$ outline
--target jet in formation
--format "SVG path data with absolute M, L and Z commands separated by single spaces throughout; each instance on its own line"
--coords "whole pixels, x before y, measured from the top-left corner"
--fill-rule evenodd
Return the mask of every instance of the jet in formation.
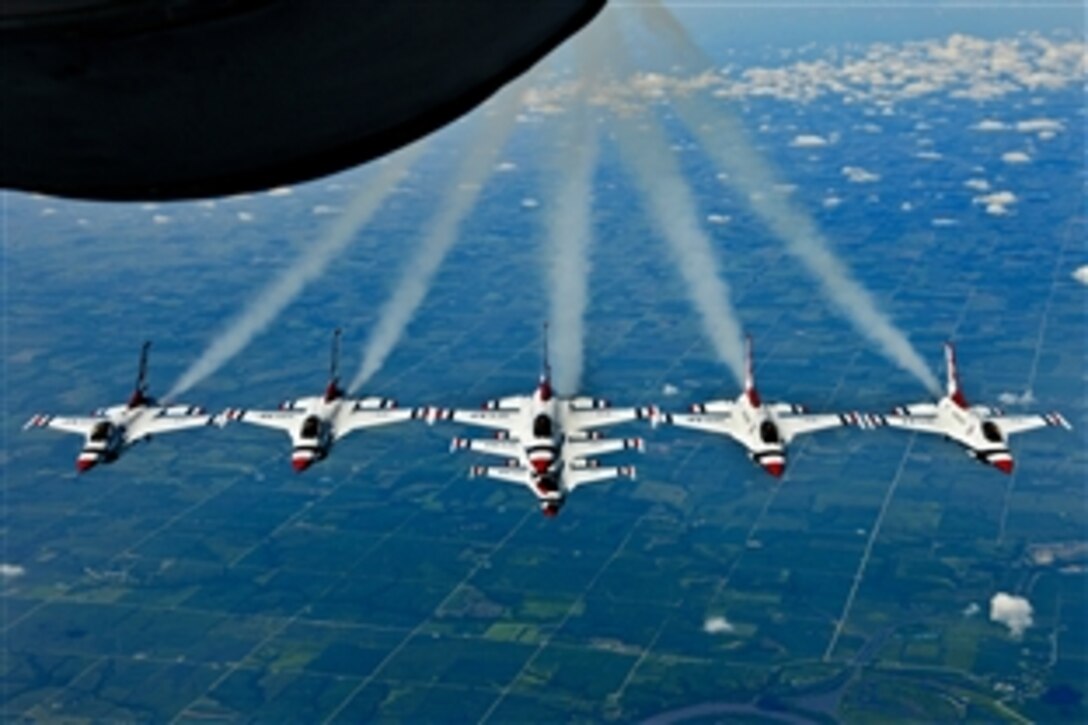
M 75 465 L 82 473 L 101 463 L 113 463 L 131 446 L 158 434 L 235 421 L 281 430 L 291 438 L 291 465 L 298 473 L 327 457 L 336 441 L 353 431 L 418 419 L 452 421 L 494 430 L 494 439 L 453 438 L 450 451 L 468 450 L 505 459 L 502 466 L 471 466 L 470 475 L 523 485 L 535 495 L 544 516 L 556 516 L 570 494 L 582 485 L 636 477 L 635 466 L 602 466 L 598 458 L 612 453 L 645 450 L 641 437 L 605 439 L 598 429 L 637 420 L 673 425 L 728 436 L 745 448 L 750 459 L 776 478 L 785 472 L 788 444 L 797 436 L 842 426 L 873 428 L 887 426 L 940 435 L 961 445 L 969 455 L 1006 473 L 1013 472 L 1014 461 L 1007 442 L 1011 435 L 1046 426 L 1072 428 L 1061 414 L 1007 415 L 992 406 L 969 405 L 961 388 L 953 345 L 945 344 L 947 390 L 941 400 L 900 407 L 890 414 L 808 414 L 801 405 L 763 402 L 754 380 L 751 339 L 746 342 L 744 390 L 734 400 L 714 400 L 692 406 L 692 413 L 663 413 L 653 406 L 614 408 L 605 400 L 585 396 L 561 397 L 553 391 L 545 341 L 543 371 L 532 393 L 486 401 L 480 410 L 461 410 L 435 407 L 400 409 L 393 400 L 376 396 L 348 398 L 339 383 L 340 330 L 333 334 L 329 380 L 322 395 L 287 401 L 277 410 L 228 409 L 213 417 L 197 406 L 158 403 L 148 392 L 147 376 L 150 342 L 143 343 L 135 387 L 127 403 L 101 408 L 84 417 L 37 414 L 23 428 L 44 427 L 85 436 Z
M 29 419 L 24 428 L 48 428 L 84 436 L 84 444 L 76 460 L 76 467 L 79 472 L 86 472 L 98 464 L 115 462 L 128 448 L 141 441 L 150 440 L 152 436 L 209 425 L 212 418 L 199 407 L 186 405 L 160 405 L 148 393 L 147 375 L 150 342 L 145 342 L 141 350 L 137 377 L 133 392 L 126 403 L 97 409 L 88 416 L 58 416 L 38 414 Z
M 946 394 L 935 403 L 927 402 L 898 407 L 890 415 L 867 415 L 867 424 L 875 427 L 888 426 L 919 432 L 939 435 L 962 446 L 968 455 L 1007 474 L 1011 474 L 1014 467 L 1014 459 L 1007 444 L 1010 436 L 1030 430 L 1047 426 L 1071 429 L 1070 425 L 1060 413 L 1025 415 L 1006 415 L 998 408 L 982 405 L 970 405 L 963 393 L 959 378 L 954 347 L 949 341 L 945 346 L 946 377 Z
M 303 472 L 314 463 L 327 457 L 336 441 L 356 430 L 394 424 L 423 416 L 425 409 L 398 409 L 395 400 L 379 397 L 347 398 L 339 383 L 339 354 L 340 330 L 336 329 L 333 335 L 329 380 L 322 395 L 299 398 L 283 402 L 277 410 L 254 410 L 229 408 L 215 417 L 215 423 L 221 427 L 235 421 L 283 431 L 290 436 L 292 446 L 291 463 L 296 472 Z
M 652 407 L 613 408 L 606 400 L 583 396 L 561 397 L 554 393 L 545 348 L 543 372 L 534 391 L 527 395 L 517 395 L 486 401 L 480 410 L 430 409 L 427 415 L 428 422 L 453 421 L 495 430 L 495 439 L 453 438 L 450 451 L 470 450 L 507 459 L 504 466 L 473 466 L 469 473 L 474 477 L 485 477 L 527 487 L 537 499 L 542 513 L 549 518 L 557 515 L 569 495 L 580 486 L 621 478 L 632 480 L 637 476 L 634 466 L 601 466 L 595 457 L 625 450 L 644 451 L 644 444 L 641 438 L 604 439 L 597 429 L 640 419 L 650 419 L 655 411 Z
M 756 386 L 752 362 L 752 346 L 750 337 L 746 339 L 744 390 L 733 400 L 715 400 L 692 405 L 690 413 L 657 413 L 652 420 L 655 425 L 663 423 L 730 437 L 745 448 L 750 459 L 776 478 L 784 473 L 787 461 L 787 445 L 797 436 L 842 426 L 861 425 L 861 416 L 855 413 L 837 414 L 809 414 L 803 406 L 788 403 L 763 401 Z

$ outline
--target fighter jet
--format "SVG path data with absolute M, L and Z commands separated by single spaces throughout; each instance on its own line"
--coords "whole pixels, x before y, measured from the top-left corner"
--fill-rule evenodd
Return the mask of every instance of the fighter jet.
M 600 467 L 591 457 L 622 450 L 644 450 L 643 440 L 636 438 L 604 440 L 597 428 L 652 417 L 653 407 L 612 408 L 607 401 L 584 396 L 562 398 L 555 395 L 552 386 L 545 341 L 543 370 L 536 388 L 531 394 L 510 396 L 485 402 L 480 410 L 428 409 L 427 421 L 448 420 L 494 429 L 495 440 L 454 438 L 450 450 L 470 450 L 506 458 L 508 465 L 501 467 L 472 467 L 472 474 L 530 486 L 540 502 L 542 513 L 547 516 L 556 516 L 568 493 L 582 485 L 617 478 L 635 478 L 634 467 Z
M 327 457 L 336 441 L 355 430 L 392 424 L 423 417 L 426 409 L 397 409 L 395 400 L 379 397 L 347 398 L 339 385 L 339 343 L 341 332 L 338 328 L 334 333 L 332 345 L 329 381 L 322 395 L 284 401 L 277 410 L 270 411 L 229 408 L 216 416 L 215 423 L 221 427 L 235 421 L 281 430 L 290 436 L 292 444 L 291 464 L 295 471 L 301 473 L 314 463 Z
M 746 373 L 743 392 L 734 400 L 716 400 L 693 405 L 690 414 L 660 412 L 652 419 L 655 425 L 664 423 L 731 437 L 746 449 L 751 460 L 775 477 L 781 477 L 786 467 L 786 446 L 799 435 L 847 425 L 860 425 L 861 417 L 856 414 L 808 414 L 803 406 L 786 403 L 768 403 L 763 401 L 756 387 L 752 363 L 752 346 L 750 336 L 746 341 L 745 361 Z
M 147 371 L 150 342 L 144 342 L 141 351 L 137 379 L 129 400 L 124 404 L 97 409 L 89 416 L 81 417 L 38 414 L 28 420 L 23 428 L 44 427 L 85 436 L 84 444 L 76 460 L 76 468 L 82 474 L 100 463 L 111 463 L 117 460 L 126 449 L 143 440 L 150 440 L 153 435 L 183 430 L 208 425 L 212 419 L 200 407 L 185 405 L 160 405 L 148 394 Z
M 1029 430 L 1046 426 L 1072 428 L 1058 411 L 1043 415 L 1005 415 L 1000 409 L 988 406 L 970 406 L 963 394 L 959 379 L 954 347 L 949 341 L 945 346 L 946 374 L 946 395 L 935 403 L 922 403 L 898 407 L 890 415 L 870 415 L 867 422 L 874 426 L 889 426 L 926 433 L 938 434 L 963 446 L 967 454 L 982 463 L 990 465 L 1007 474 L 1013 472 L 1014 460 L 1008 447 L 1008 436 Z
M 555 517 L 564 504 L 568 495 L 581 485 L 605 482 L 619 478 L 636 479 L 636 470 L 634 466 L 600 467 L 596 460 L 567 460 L 565 451 L 550 469 L 542 473 L 533 468 L 524 466 L 516 459 L 510 460 L 506 466 L 473 466 L 470 470 L 471 477 L 486 477 L 501 481 L 523 485 L 530 489 L 539 502 L 542 514 L 547 517 Z

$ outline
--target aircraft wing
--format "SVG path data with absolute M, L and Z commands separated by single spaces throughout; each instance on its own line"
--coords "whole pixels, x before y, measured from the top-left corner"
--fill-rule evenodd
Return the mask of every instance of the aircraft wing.
M 936 404 L 926 402 L 896 407 L 893 412 L 897 415 L 902 416 L 935 416 L 938 408 Z
M 367 407 L 363 405 L 365 401 L 357 401 L 353 407 L 342 407 L 337 415 L 334 427 L 336 439 L 338 439 L 356 430 L 394 424 L 420 417 L 424 414 L 420 409 L 387 407 Z
M 947 430 L 938 423 L 936 416 L 928 415 L 910 415 L 891 414 L 887 415 L 870 416 L 870 425 L 874 427 L 887 426 L 920 432 L 943 435 Z
M 214 422 L 222 428 L 229 422 L 237 421 L 268 428 L 277 429 L 290 434 L 297 429 L 307 414 L 301 410 L 278 410 L 270 411 L 238 409 L 230 408 L 215 416 Z
M 724 414 L 731 413 L 736 405 L 736 401 L 723 399 L 721 400 L 713 400 L 702 403 L 693 404 L 690 410 L 694 413 L 720 413 Z
M 663 413 L 658 419 L 663 423 L 720 435 L 725 435 L 740 441 L 733 416 L 727 413 L 688 414 L 684 413 Z
M 54 416 L 43 414 L 37 414 L 30 418 L 23 426 L 24 430 L 31 428 L 50 428 L 68 433 L 83 435 L 88 435 L 94 426 L 106 419 L 105 417 L 93 417 Z
M 470 470 L 470 476 L 474 478 L 479 477 L 485 477 L 504 482 L 522 485 L 531 487 L 531 477 L 528 469 L 520 466 L 473 466 Z
M 861 426 L 860 417 L 854 414 L 804 414 L 802 415 L 786 415 L 776 418 L 776 422 L 783 437 L 787 442 L 797 436 L 843 426 Z
M 523 449 L 520 443 L 514 440 L 470 439 L 461 437 L 452 439 L 450 447 L 451 452 L 458 450 L 469 450 L 488 455 L 492 455 L 512 459 L 520 458 Z
M 624 438 L 620 439 L 610 439 L 578 441 L 567 441 L 563 446 L 564 454 L 572 458 L 583 459 L 626 450 L 644 451 L 644 441 L 640 438 Z
M 570 432 L 575 432 L 589 429 L 618 424 L 641 419 L 651 419 L 654 413 L 654 407 L 648 407 L 583 409 L 569 408 L 565 417 L 565 429 Z
M 437 420 L 450 420 L 466 424 L 509 432 L 519 421 L 522 412 L 518 409 L 506 410 L 493 409 L 471 410 L 463 410 L 432 408 L 427 411 L 426 416 L 428 422 L 432 423 Z
M 1070 431 L 1072 427 L 1060 413 L 1053 412 L 1047 414 L 1025 415 L 1008 415 L 996 416 L 991 419 L 1000 429 L 1007 436 L 1046 426 L 1062 427 Z
M 636 479 L 636 469 L 632 466 L 622 466 L 618 467 L 586 467 L 568 468 L 564 475 L 564 478 L 568 491 L 572 492 L 577 488 L 584 485 L 606 482 L 617 478 Z
M 128 442 L 134 442 L 153 435 L 157 435 L 205 426 L 212 423 L 213 417 L 194 407 L 191 412 L 172 412 L 168 409 L 161 410 L 152 416 L 139 417 L 127 430 L 125 436 Z

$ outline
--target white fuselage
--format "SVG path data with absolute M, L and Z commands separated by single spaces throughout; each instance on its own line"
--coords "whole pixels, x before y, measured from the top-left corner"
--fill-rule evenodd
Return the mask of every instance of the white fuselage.
M 99 463 L 110 463 L 116 461 L 126 449 L 143 440 L 150 440 L 151 434 L 147 432 L 140 433 L 141 428 L 148 428 L 144 424 L 165 413 L 190 414 L 199 412 L 198 408 L 187 406 L 163 406 L 154 404 L 140 403 L 135 405 L 123 404 L 95 410 L 95 415 L 102 418 L 85 436 L 83 445 L 76 462 L 77 469 L 83 473 Z
M 292 402 L 286 409 L 304 413 L 300 423 L 289 432 L 292 444 L 291 462 L 296 471 L 304 470 L 314 463 L 328 456 L 336 439 L 336 422 L 344 404 L 344 397 L 327 395 L 300 398 Z
M 999 426 L 989 419 L 988 413 L 989 409 L 984 407 L 962 407 L 946 395 L 935 406 L 936 426 L 943 430 L 945 436 L 966 448 L 968 453 L 980 461 L 993 465 L 1003 470 L 1011 470 L 1012 458 L 1007 439 Z
M 742 392 L 735 400 L 731 407 L 729 421 L 725 429 L 726 433 L 745 448 L 751 460 L 776 477 L 783 473 L 786 463 L 785 441 L 773 407 L 763 404 L 756 393 Z M 705 405 L 692 405 L 693 414 L 714 413 L 713 403 Z

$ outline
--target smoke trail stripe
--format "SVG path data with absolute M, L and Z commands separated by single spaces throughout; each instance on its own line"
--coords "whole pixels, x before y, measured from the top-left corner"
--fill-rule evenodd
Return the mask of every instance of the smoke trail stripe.
M 592 219 L 593 177 L 598 155 L 598 134 L 589 117 L 588 110 L 581 102 L 571 111 L 569 122 L 557 125 L 557 134 L 560 138 L 573 139 L 573 160 L 565 158 L 555 199 L 554 210 L 550 212 L 548 228 L 548 246 L 551 251 L 550 278 L 551 299 L 550 306 L 552 363 L 556 390 L 560 395 L 574 395 L 580 387 L 584 354 L 584 317 L 588 299 L 589 251 L 593 241 Z
M 916 377 L 935 395 L 940 395 L 940 383 L 907 338 L 881 310 L 871 293 L 853 277 L 850 271 L 832 252 L 830 244 L 805 212 L 784 198 L 771 192 L 778 182 L 771 166 L 756 152 L 742 124 L 725 111 L 695 93 L 675 95 L 672 106 L 681 120 L 699 140 L 703 149 L 721 169 L 730 171 L 728 181 L 750 199 L 754 210 L 773 232 L 786 242 L 787 250 L 800 260 L 821 285 L 826 295 L 858 331 L 875 343 L 886 357 Z M 672 14 L 657 2 L 639 7 L 641 20 L 689 66 L 706 68 L 714 65 L 693 42 Z
M 474 141 L 464 149 L 465 157 L 448 187 L 439 208 L 414 256 L 404 268 L 393 293 L 381 310 L 378 323 L 367 340 L 361 365 L 348 389 L 349 394 L 355 394 L 381 367 L 425 298 L 435 275 L 455 242 L 461 222 L 473 208 L 516 121 L 516 110 L 522 87 L 521 83 L 516 82 L 499 93 L 495 100 L 483 108 Z
M 393 189 L 400 183 L 423 150 L 425 142 L 419 142 L 396 153 L 381 165 L 376 178 L 365 186 L 323 237 L 318 242 L 304 250 L 300 258 L 283 271 L 252 300 L 214 339 L 202 355 L 178 380 L 167 394 L 165 400 L 174 399 L 211 375 L 240 352 L 261 332 L 269 326 L 309 283 L 320 277 L 331 262 L 355 237 L 360 228 L 367 224 Z

